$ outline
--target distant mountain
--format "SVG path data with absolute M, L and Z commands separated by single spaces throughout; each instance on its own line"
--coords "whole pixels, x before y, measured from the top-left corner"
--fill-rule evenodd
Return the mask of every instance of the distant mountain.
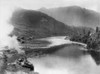
M 54 36 L 71 36 L 75 35 L 79 33 L 83 33 L 87 31 L 91 30 L 91 28 L 81 27 L 74 27 L 68 26 L 66 23 L 66 25 L 63 23 L 58 21 L 51 17 L 46 14 L 39 11 L 29 10 L 21 9 L 19 9 L 15 11 L 12 16 L 11 21 L 11 22 L 14 27 L 14 31 L 13 29 L 12 35 L 17 35 L 15 36 L 22 37 L 23 39 L 27 38 L 25 39 L 31 39 L 29 38 L 33 39 L 42 38 Z M 33 40 L 29 41 L 30 42 Z
M 11 20 L 11 22 L 14 26 L 14 29 L 13 34 L 19 36 L 23 36 L 27 38 L 29 37 L 38 38 L 46 37 L 64 35 L 69 35 L 74 34 L 74 32 L 71 28 L 70 26 L 65 25 L 65 24 L 60 22 L 49 16 L 48 15 L 41 12 L 32 10 L 19 9 L 17 10 L 13 13 Z
M 71 26 L 82 26 L 95 28 L 96 26 L 100 26 L 100 13 L 98 13 L 94 11 L 88 9 L 82 8 L 78 6 L 70 6 L 68 7 L 51 8 L 51 9 L 42 8 L 38 10 L 46 14 L 47 14 L 52 17 L 59 21 L 60 21 Z

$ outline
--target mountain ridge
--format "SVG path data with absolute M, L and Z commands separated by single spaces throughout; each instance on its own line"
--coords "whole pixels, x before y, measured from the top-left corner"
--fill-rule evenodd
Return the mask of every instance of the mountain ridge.
M 32 10 L 20 9 L 18 10 L 16 10 L 13 14 L 11 19 L 11 23 L 14 27 L 14 29 L 12 33 L 12 35 L 16 35 L 17 37 L 21 37 L 27 40 L 31 39 L 32 40 L 27 42 L 30 42 L 34 40 L 32 39 L 47 38 L 45 37 L 60 36 L 73 36 L 79 33 L 81 34 L 81 33 L 83 34 L 85 30 L 87 32 L 92 30 L 92 28 L 84 27 L 74 27 L 67 25 L 66 25 L 63 23 L 57 20 L 46 14 L 39 11 Z
M 82 26 L 95 28 L 93 27 L 98 26 L 100 27 L 100 13 L 96 12 L 95 11 L 84 8 L 77 6 L 67 6 L 69 7 L 65 7 L 51 8 L 50 9 L 42 8 L 38 10 L 54 18 L 59 21 L 64 22 L 62 23 L 67 24 L 71 26 Z

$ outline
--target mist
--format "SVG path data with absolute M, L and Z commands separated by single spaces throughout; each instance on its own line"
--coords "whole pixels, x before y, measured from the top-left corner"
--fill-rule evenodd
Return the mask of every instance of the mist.
M 14 30 L 14 26 L 12 25 L 10 20 L 14 11 L 16 10 L 16 7 L 11 6 L 7 5 L 9 6 L 5 5 L 2 5 L 1 3 L 0 8 L 0 51 L 4 50 L 6 46 L 7 47 L 10 49 L 14 49 L 18 51 L 20 53 L 21 52 L 19 44 L 17 40 L 17 36 L 13 36 L 11 37 L 10 35 L 13 30 Z M 6 50 L 7 50 L 7 49 L 6 48 Z
M 0 5 L 11 6 L 19 7 L 27 9 L 33 9 L 34 10 L 42 8 L 40 7 L 51 8 L 61 7 L 72 6 L 78 6 L 93 10 L 99 12 L 100 12 L 100 1 L 98 0 L 91 0 L 93 1 L 89 0 L 0 0 Z

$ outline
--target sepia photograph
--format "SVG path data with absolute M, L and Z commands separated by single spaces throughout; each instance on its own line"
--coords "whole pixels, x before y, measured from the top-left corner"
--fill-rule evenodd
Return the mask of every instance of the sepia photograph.
M 100 74 L 100 0 L 0 0 L 0 74 Z

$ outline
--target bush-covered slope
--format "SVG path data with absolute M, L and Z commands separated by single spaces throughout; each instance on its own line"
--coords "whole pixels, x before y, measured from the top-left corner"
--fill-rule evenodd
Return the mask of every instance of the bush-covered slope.
M 68 26 L 60 22 L 45 14 L 38 11 L 31 10 L 27 10 L 21 9 L 23 10 L 16 10 L 13 14 L 12 19 L 11 17 L 11 22 L 14 26 L 14 29 L 13 34 L 17 35 L 18 36 L 22 36 L 29 37 L 33 36 L 35 38 L 47 37 L 52 36 L 64 35 L 68 35 L 73 34 L 73 32 L 70 26 Z
M 17 36 L 19 37 L 23 37 L 21 38 L 25 37 L 23 38 L 29 40 L 31 39 L 31 41 L 34 39 L 39 38 L 43 38 L 53 36 L 66 36 L 64 35 L 69 36 L 73 36 L 79 33 L 81 33 L 81 35 L 84 31 L 88 31 L 92 29 L 91 28 L 81 27 L 74 27 L 63 24 L 65 23 L 60 22 L 49 16 L 48 15 L 38 11 L 32 10 L 18 9 L 20 10 L 16 10 L 13 14 L 11 19 L 11 23 L 14 25 L 14 29 L 12 33 L 12 34 Z

